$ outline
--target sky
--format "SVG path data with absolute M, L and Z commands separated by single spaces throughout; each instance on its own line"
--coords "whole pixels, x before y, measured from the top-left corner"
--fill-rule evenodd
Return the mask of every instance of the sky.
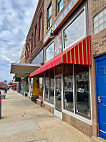
M 13 63 L 17 61 L 20 57 L 22 49 L 23 49 L 26 37 L 31 24 L 32 19 L 38 2 L 38 0 L 9 0 L 3 1 L 5 0 L 0 0 L 0 82 L 6 80 L 9 82 L 10 81 L 11 81 L 14 75 L 12 74 L 10 74 L 10 69 L 11 63 Z

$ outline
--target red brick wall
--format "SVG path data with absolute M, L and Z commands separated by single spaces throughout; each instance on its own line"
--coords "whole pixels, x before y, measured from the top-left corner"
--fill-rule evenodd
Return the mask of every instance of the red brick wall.
M 89 29 L 92 39 L 92 48 L 93 56 L 97 56 L 105 53 L 106 55 L 106 29 L 105 29 L 100 32 L 96 34 L 94 34 L 94 31 L 93 18 L 95 16 L 106 7 L 106 1 L 104 0 L 88 0 L 89 16 L 89 21 L 90 25 Z
M 56 4 L 56 0 L 52 0 L 52 27 L 60 15 L 66 7 L 67 5 L 68 7 L 68 5 L 71 0 L 63 0 L 63 8 L 59 14 L 57 14 L 56 9 L 57 9 Z M 48 31 L 47 28 L 47 9 L 51 2 L 51 0 L 45 0 L 44 3 L 44 38 L 50 29 Z
M 34 15 L 31 26 L 30 27 L 29 31 L 26 38 L 26 46 L 27 44 L 31 45 L 29 47 L 30 49 L 28 54 L 30 55 L 28 56 L 26 56 L 26 63 L 31 63 L 31 62 L 33 59 L 40 51 L 43 47 L 44 30 L 44 0 L 39 0 L 39 2 Z M 40 23 L 39 25 L 39 20 L 41 13 L 42 15 L 42 38 L 43 39 L 39 40 L 39 29 L 40 27 L 39 28 Z M 35 46 L 35 25 L 37 25 L 37 35 L 36 33 L 37 37 L 37 41 Z M 33 32 L 33 37 L 32 35 Z M 31 35 L 31 39 L 30 37 Z

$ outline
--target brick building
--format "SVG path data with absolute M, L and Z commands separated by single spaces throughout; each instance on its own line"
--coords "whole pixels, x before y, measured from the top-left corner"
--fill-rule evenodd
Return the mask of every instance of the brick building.
M 106 81 L 106 8 L 106 4 L 105 0 L 43 0 L 39 0 L 39 1 L 30 29 L 26 38 L 25 49 L 25 62 L 29 64 L 38 64 L 42 65 L 41 67 L 30 74 L 30 78 L 34 78 L 35 85 L 38 81 L 39 83 L 39 90 L 41 91 L 36 90 L 36 85 L 34 87 L 34 93 L 42 96 L 43 91 L 43 98 L 38 99 L 37 103 L 41 105 L 46 109 L 52 113 L 76 128 L 90 137 L 95 136 L 99 136 L 106 140 L 106 121 L 105 117 L 106 109 L 105 107 L 106 103 L 106 87 L 105 89 Z

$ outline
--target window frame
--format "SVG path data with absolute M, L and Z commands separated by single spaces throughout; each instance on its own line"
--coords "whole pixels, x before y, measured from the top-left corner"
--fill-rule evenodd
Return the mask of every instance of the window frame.
M 54 49 L 55 49 L 54 41 L 50 42 L 50 44 L 45 48 L 45 54 L 44 55 L 45 55 L 45 63 L 46 63 L 51 60 L 51 59 L 47 61 L 46 59 L 46 51 L 53 44 L 54 45 Z M 54 52 L 54 57 L 52 59 L 55 57 L 55 52 Z M 54 50 L 55 51 L 55 50 Z
M 45 100 L 45 92 L 46 80 L 45 79 L 46 77 L 44 72 L 44 83 L 43 96 L 44 96 L 43 99 L 44 104 L 47 104 L 53 107 L 54 107 L 54 100 L 52 104 L 49 99 L 50 97 L 50 69 L 49 71 L 49 76 L 48 74 L 49 82 L 49 87 L 48 96 L 48 100 L 49 101 Z M 54 69 L 54 85 L 55 83 L 55 67 Z M 54 89 L 55 91 L 55 88 Z
M 35 48 L 37 47 L 37 43 L 36 45 L 37 41 L 37 23 L 35 26 Z
M 103 9 L 93 17 L 93 31 L 94 35 L 95 35 L 104 30 L 105 29 L 106 29 L 104 26 L 105 24 L 105 20 L 104 19 L 106 15 L 105 16 L 104 11 L 106 11 L 106 8 Z M 98 17 L 99 15 L 102 11 L 103 13 L 104 14 L 100 17 Z M 100 31 L 100 26 L 103 25 L 103 29 L 101 30 Z M 98 22 L 102 19 L 103 19 L 103 22 L 101 23 Z M 98 23 L 98 26 L 95 27 L 95 23 Z M 96 22 L 95 19 L 97 16 L 98 18 Z M 96 33 L 95 30 L 98 29 L 98 31 Z
M 41 42 L 42 38 L 42 12 L 39 17 L 39 39 Z
M 63 3 L 63 0 L 57 0 L 56 1 L 56 10 L 57 8 L 56 12 L 57 10 L 57 15 L 62 11 L 63 7 L 62 8 L 60 11 L 59 6 L 61 2 L 62 1 Z
M 51 2 L 48 7 L 47 10 L 47 30 L 51 28 L 50 27 L 52 26 L 52 2 Z M 51 7 L 51 14 L 49 18 L 49 11 Z M 50 22 L 51 20 L 51 24 L 50 26 Z M 48 23 L 49 21 L 49 25 Z
M 62 31 L 62 35 L 63 47 L 63 51 L 67 50 L 69 48 L 82 39 L 88 35 L 88 30 L 87 26 L 88 27 L 87 20 L 86 16 L 87 18 L 87 6 L 85 5 L 76 13 L 75 14 L 71 19 L 69 23 L 68 21 L 68 24 L 65 25 Z M 64 33 L 65 29 L 67 29 L 77 18 L 83 11 L 85 15 L 84 19 L 85 23 L 84 27 L 85 25 L 84 30 L 84 35 L 79 38 L 73 42 L 71 43 L 69 43 L 71 44 L 66 47 L 65 46 Z
M 90 124 L 88 125 L 92 125 L 92 105 L 91 90 L 91 75 L 90 74 L 91 70 L 90 65 L 88 69 L 89 75 L 89 93 L 90 105 L 89 103 L 90 107 L 91 117 L 90 119 L 81 115 L 76 113 L 76 101 L 75 86 L 75 65 L 73 65 L 73 98 L 74 112 L 67 110 L 64 108 L 64 93 L 63 96 L 62 107 L 63 105 L 62 109 L 62 113 L 63 112 L 73 117 L 75 117 L 75 118 L 80 120 L 84 122 Z M 63 76 L 63 81 L 62 79 L 64 85 L 64 75 Z M 63 87 L 63 94 L 64 92 L 64 86 Z

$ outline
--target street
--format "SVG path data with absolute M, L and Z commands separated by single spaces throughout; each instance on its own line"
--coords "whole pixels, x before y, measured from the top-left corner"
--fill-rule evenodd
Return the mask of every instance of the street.
M 51 114 L 51 113 L 40 107 L 23 96 L 15 91 L 10 90 L 7 95 L 6 97 L 7 98 L 2 100 L 2 118 L 0 121 L 0 142 L 91 142 L 91 139 L 87 136 L 82 133 L 73 127 L 66 123 L 62 121 L 58 118 Z

